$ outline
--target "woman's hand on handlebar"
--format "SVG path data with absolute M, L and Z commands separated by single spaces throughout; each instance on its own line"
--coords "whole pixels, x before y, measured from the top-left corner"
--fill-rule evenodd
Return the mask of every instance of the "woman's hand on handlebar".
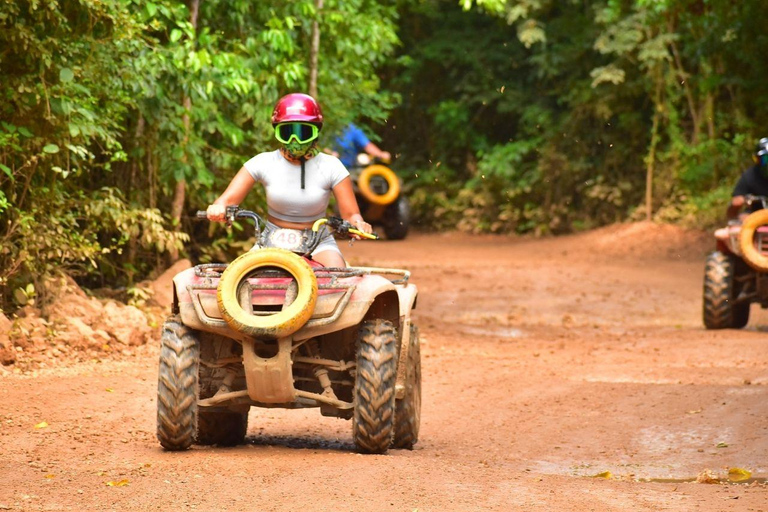
M 206 213 L 208 219 L 211 221 L 222 222 L 226 221 L 226 206 L 219 204 L 212 204 L 208 206 Z
M 372 233 L 372 227 L 369 223 L 365 222 L 361 215 L 353 215 L 348 221 L 354 228 L 364 233 L 368 234 Z M 352 238 L 358 240 L 364 238 L 359 235 L 352 233 Z

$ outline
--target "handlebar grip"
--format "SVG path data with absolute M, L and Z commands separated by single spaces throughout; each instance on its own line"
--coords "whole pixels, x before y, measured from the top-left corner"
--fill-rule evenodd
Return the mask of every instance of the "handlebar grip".
M 205 211 L 198 210 L 196 213 L 196 218 L 199 219 L 207 219 L 207 212 Z
M 362 231 L 355 228 L 349 228 L 349 232 L 353 234 L 357 235 L 363 238 L 374 240 L 378 240 L 379 236 L 375 233 L 367 233 Z

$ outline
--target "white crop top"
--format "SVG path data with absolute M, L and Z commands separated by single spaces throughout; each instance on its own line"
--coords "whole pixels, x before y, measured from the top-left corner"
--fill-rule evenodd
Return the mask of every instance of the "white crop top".
M 246 162 L 244 166 L 251 176 L 265 187 L 269 215 L 284 221 L 300 223 L 310 222 L 325 216 L 332 189 L 350 174 L 338 158 L 321 152 L 305 163 L 305 187 L 301 189 L 301 166 L 292 164 L 282 156 L 279 150 L 271 152 L 260 153 Z

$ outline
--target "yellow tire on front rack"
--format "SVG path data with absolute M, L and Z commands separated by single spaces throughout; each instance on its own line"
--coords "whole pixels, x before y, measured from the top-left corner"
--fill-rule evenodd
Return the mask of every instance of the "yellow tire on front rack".
M 285 249 L 267 248 L 246 253 L 240 256 L 231 263 L 222 274 L 217 290 L 217 300 L 223 318 L 231 328 L 255 337 L 278 338 L 287 336 L 299 330 L 310 318 L 314 312 L 318 291 L 317 279 L 310 265 L 301 257 Z M 265 316 L 253 315 L 251 311 L 244 310 L 239 301 L 241 287 L 247 285 L 247 279 L 255 270 L 265 267 L 277 267 L 289 273 L 297 283 L 298 291 L 295 300 L 281 311 Z
M 399 197 L 400 191 L 400 183 L 398 177 L 392 170 L 385 166 L 381 165 L 372 165 L 365 168 L 361 173 L 358 180 L 358 187 L 363 197 L 371 203 L 384 206 L 392 203 Z M 384 194 L 377 194 L 370 186 L 371 179 L 377 176 L 380 177 L 386 181 L 388 189 Z
M 762 226 L 768 225 L 768 209 L 762 209 L 751 214 L 744 220 L 739 237 L 739 246 L 744 260 L 754 269 L 758 271 L 768 271 L 768 256 L 763 255 L 756 246 L 755 241 L 755 236 L 758 228 Z

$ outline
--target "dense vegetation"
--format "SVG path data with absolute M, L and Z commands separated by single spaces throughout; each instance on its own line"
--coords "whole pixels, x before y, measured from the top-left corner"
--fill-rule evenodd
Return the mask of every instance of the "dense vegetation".
M 308 90 L 313 22 L 321 29 L 316 86 L 328 120 L 325 140 L 346 121 L 355 119 L 379 134 L 383 146 L 399 155 L 394 167 L 405 178 L 421 228 L 556 234 L 633 217 L 711 224 L 721 217 L 729 190 L 761 132 L 768 90 L 762 85 L 768 70 L 760 51 L 767 43 L 758 0 L 605 0 L 601 1 L 509 0 L 289 0 L 253 2 L 246 0 L 49 0 L 19 0 L 0 4 L 0 306 L 19 306 L 45 292 L 45 278 L 64 270 L 93 287 L 105 285 L 128 287 L 187 251 L 203 258 L 222 258 L 239 237 L 189 221 L 190 214 L 213 199 L 244 160 L 274 146 L 268 119 L 274 101 L 287 91 Z M 262 199 L 257 192 L 247 201 L 258 210 Z

